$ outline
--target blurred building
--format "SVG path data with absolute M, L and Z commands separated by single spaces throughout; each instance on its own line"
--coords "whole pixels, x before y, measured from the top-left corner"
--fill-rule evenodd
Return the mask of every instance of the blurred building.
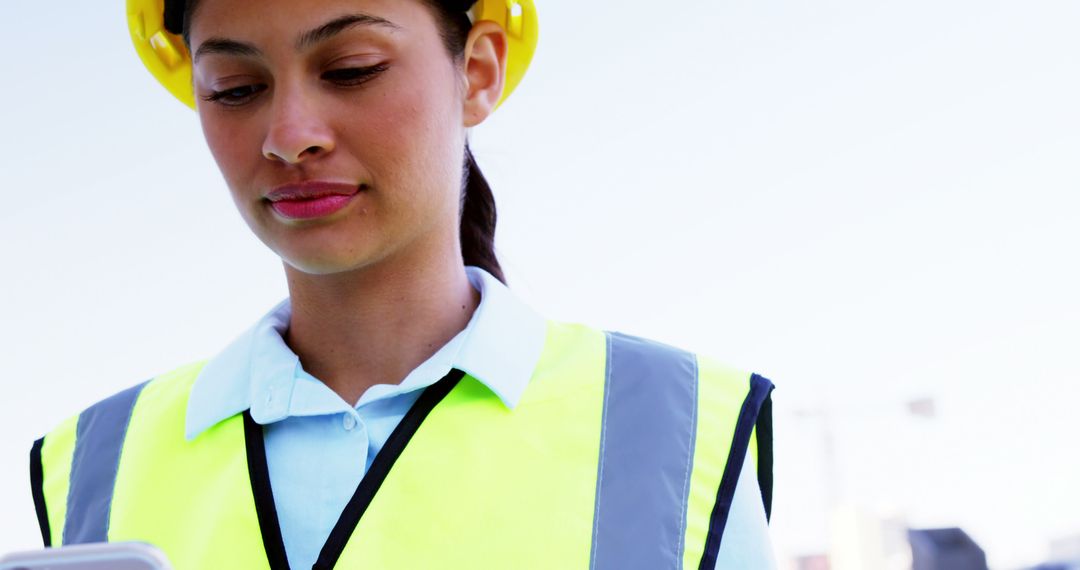
M 1074 536 L 1064 537 L 1051 541 L 1050 546 L 1050 555 L 1053 560 L 1080 560 L 1080 535 L 1072 535 Z
M 830 523 L 830 545 L 828 555 L 803 556 L 793 559 L 789 567 L 798 570 L 988 570 L 985 552 L 966 532 L 958 528 L 910 529 L 902 516 L 885 516 L 851 505 L 834 508 Z M 1057 547 L 1064 554 L 1072 552 L 1073 542 L 1063 541 Z M 1038 570 L 1080 570 L 1080 566 L 1059 567 L 1042 567 Z M 1080 548 L 1080 541 L 1074 545 Z
M 828 556 L 824 554 L 819 554 L 817 555 L 812 555 L 800 556 L 794 560 L 794 570 L 830 570 Z
M 830 570 L 911 570 L 911 551 L 908 544 L 906 519 L 896 516 L 882 516 L 854 505 L 842 505 L 834 509 L 830 522 L 830 545 L 828 561 Z
M 1050 554 L 1050 561 L 1032 567 L 1028 570 L 1080 570 L 1080 534 L 1051 541 L 1049 550 Z
M 1072 562 L 1048 562 L 1031 567 L 1027 570 L 1080 570 L 1080 560 Z
M 939 529 L 910 530 L 908 534 L 912 552 L 912 570 L 988 570 L 985 553 L 966 532 L 958 528 L 943 528 Z

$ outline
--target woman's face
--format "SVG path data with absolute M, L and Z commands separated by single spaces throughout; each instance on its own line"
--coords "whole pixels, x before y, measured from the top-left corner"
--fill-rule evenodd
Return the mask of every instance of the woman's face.
M 447 243 L 456 248 L 465 130 L 462 104 L 465 78 L 443 46 L 435 16 L 420 0 L 201 0 L 190 25 L 196 101 L 205 137 L 243 218 L 257 236 L 292 267 L 316 275 L 357 269 L 397 255 L 447 255 Z

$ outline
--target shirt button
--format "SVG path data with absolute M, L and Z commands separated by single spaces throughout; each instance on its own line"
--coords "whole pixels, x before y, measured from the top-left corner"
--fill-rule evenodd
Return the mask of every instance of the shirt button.
M 356 427 L 357 423 L 356 419 L 352 414 L 346 413 L 343 419 L 343 426 L 346 431 L 352 431 Z

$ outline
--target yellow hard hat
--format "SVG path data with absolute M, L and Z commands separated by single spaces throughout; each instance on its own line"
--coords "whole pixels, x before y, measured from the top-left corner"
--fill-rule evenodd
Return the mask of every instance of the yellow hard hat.
M 195 108 L 192 78 L 192 64 L 190 54 L 178 32 L 180 28 L 175 23 L 182 15 L 185 4 L 184 0 L 126 0 L 130 35 L 140 59 L 153 76 L 173 95 L 191 108 Z M 521 81 L 533 57 L 538 40 L 538 20 L 534 0 L 477 0 L 470 10 L 472 21 L 490 20 L 500 25 L 507 33 L 508 47 L 506 79 L 499 105 L 509 96 Z M 174 23 L 166 28 L 167 17 Z

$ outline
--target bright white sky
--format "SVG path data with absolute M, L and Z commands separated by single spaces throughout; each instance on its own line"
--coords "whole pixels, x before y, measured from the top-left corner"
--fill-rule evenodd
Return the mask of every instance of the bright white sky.
M 499 248 L 513 286 L 546 315 L 663 339 L 760 372 L 776 381 L 777 486 L 773 528 L 780 557 L 825 549 L 826 472 L 838 474 L 837 492 L 868 508 L 901 512 L 915 526 L 960 525 L 982 543 L 997 568 L 1038 560 L 1052 538 L 1080 533 L 1079 364 L 1080 274 L 1077 263 L 1080 168 L 1080 4 L 1072 0 L 817 0 L 694 0 L 666 3 L 542 2 L 542 46 L 528 78 L 508 104 L 473 134 L 474 150 L 500 201 Z M 196 116 L 159 89 L 141 67 L 128 41 L 121 1 L 64 3 L 17 2 L 0 18 L 0 158 L 4 178 L 0 213 L 1 297 L 6 300 L 0 342 L 6 373 L 0 421 L 0 552 L 39 545 L 27 481 L 27 454 L 32 440 L 92 402 L 179 364 L 213 355 L 286 294 L 280 262 L 247 231 L 202 140 Z M 828 410 L 837 458 L 832 468 L 825 459 L 821 421 L 797 416 L 796 410 Z M 906 400 L 935 397 L 939 418 L 927 422 L 905 415 Z

